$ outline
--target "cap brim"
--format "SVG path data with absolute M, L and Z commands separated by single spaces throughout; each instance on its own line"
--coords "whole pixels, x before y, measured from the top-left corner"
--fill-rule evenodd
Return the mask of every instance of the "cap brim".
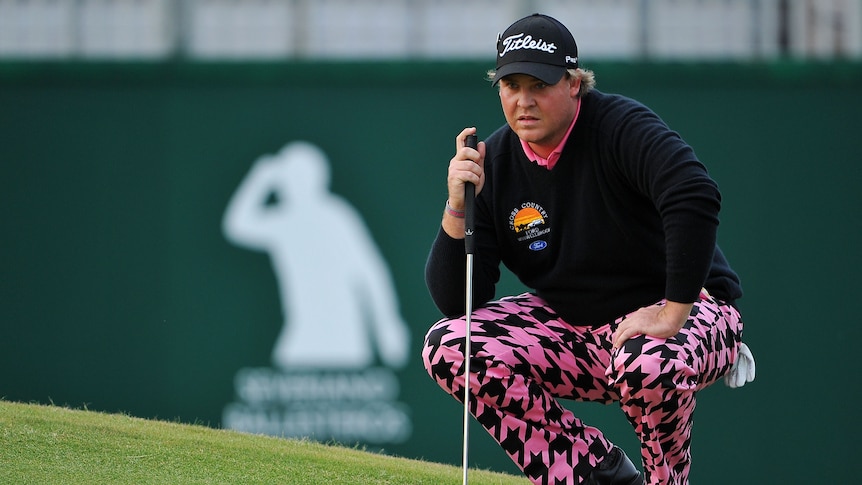
M 533 62 L 511 62 L 497 69 L 493 81 L 494 86 L 505 76 L 516 74 L 525 74 L 536 78 L 549 85 L 556 84 L 563 76 L 566 71 L 567 67 Z

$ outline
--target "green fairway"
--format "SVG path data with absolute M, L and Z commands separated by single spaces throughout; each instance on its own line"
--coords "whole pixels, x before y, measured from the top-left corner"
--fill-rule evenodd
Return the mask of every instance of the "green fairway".
M 294 484 L 426 484 L 433 485 L 461 483 L 461 468 L 376 454 L 353 449 L 310 442 L 247 434 L 198 426 L 158 421 L 58 407 L 6 402 L 0 401 L 0 483 L 21 484 Z M 470 484 L 526 484 L 525 478 L 485 471 L 470 471 Z

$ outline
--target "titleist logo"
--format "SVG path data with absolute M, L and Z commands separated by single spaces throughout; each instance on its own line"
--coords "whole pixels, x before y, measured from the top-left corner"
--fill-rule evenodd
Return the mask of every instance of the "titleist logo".
M 542 51 L 550 53 L 554 53 L 558 47 L 553 43 L 548 43 L 541 39 L 535 40 L 531 36 L 521 33 L 506 38 L 502 40 L 503 50 L 498 56 L 502 57 L 509 52 L 517 50 L 526 49 Z

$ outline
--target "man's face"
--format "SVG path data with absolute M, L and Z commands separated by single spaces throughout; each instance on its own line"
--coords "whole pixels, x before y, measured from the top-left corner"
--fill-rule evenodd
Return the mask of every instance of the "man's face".
M 523 74 L 514 74 L 503 78 L 499 84 L 499 93 L 504 114 L 508 124 L 522 140 L 529 142 L 539 155 L 546 156 L 559 144 L 569 127 L 575 115 L 577 107 L 577 95 L 581 80 L 570 79 L 566 75 L 554 85 L 548 85 L 536 78 Z

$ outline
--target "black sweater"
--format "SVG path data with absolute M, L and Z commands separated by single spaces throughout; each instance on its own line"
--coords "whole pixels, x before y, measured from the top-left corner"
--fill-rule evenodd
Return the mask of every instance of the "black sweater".
M 556 165 L 551 171 L 528 160 L 515 133 L 505 125 L 486 139 L 485 184 L 476 201 L 476 226 L 473 282 L 474 308 L 494 298 L 501 262 L 568 322 L 577 325 L 599 325 L 664 298 L 683 303 L 694 302 L 703 286 L 716 297 L 731 303 L 742 296 L 739 280 L 715 243 L 721 193 L 690 147 L 653 112 L 630 98 L 593 91 L 583 98 L 579 117 Z M 440 229 L 426 263 L 426 284 L 437 307 L 448 317 L 464 314 L 465 270 L 464 240 L 451 238 Z

